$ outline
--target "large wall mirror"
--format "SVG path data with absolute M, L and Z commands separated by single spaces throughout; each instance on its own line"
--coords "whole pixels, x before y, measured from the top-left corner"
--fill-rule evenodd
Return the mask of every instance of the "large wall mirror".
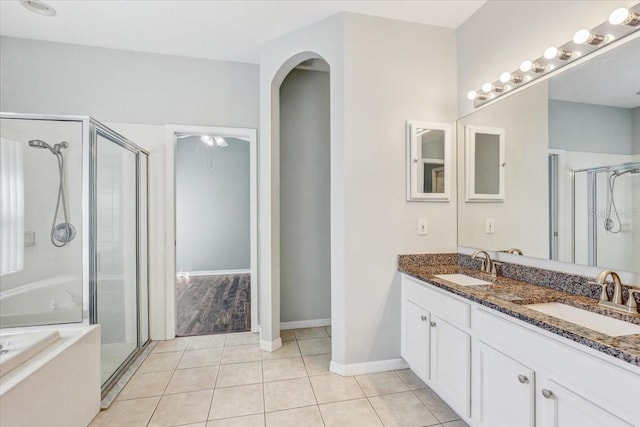
M 640 273 L 640 71 L 640 37 L 633 37 L 610 50 L 483 108 L 459 120 L 457 126 L 458 172 L 458 242 L 460 246 L 501 251 L 516 247 L 526 256 Z M 465 192 L 465 134 L 470 128 L 501 128 L 509 138 L 505 147 L 505 191 L 508 196 L 500 203 L 470 203 Z M 490 231 L 486 225 L 489 220 L 493 225 Z

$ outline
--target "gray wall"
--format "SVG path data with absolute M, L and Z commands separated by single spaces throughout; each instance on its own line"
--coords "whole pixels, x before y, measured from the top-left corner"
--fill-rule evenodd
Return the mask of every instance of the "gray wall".
M 313 71 L 293 70 L 285 79 L 280 88 L 280 169 L 281 307 L 280 318 L 282 322 L 330 318 L 330 288 L 331 284 L 330 255 L 330 165 L 329 161 L 330 135 L 329 73 Z
M 198 136 L 178 140 L 176 154 L 176 266 L 177 272 L 241 269 L 250 269 L 250 157 L 249 142 L 232 138 L 225 138 L 229 145 L 225 148 L 215 147 L 206 147 Z
M 2 88 L 0 111 L 91 115 L 102 121 L 154 124 L 213 124 L 220 126 L 257 128 L 259 119 L 258 95 L 259 69 L 257 65 L 180 57 L 64 44 L 5 37 L 0 37 L 0 84 Z
M 623 108 L 596 105 L 555 100 L 551 99 L 549 103 L 549 140 L 550 148 L 584 152 L 619 154 L 632 154 L 632 110 Z

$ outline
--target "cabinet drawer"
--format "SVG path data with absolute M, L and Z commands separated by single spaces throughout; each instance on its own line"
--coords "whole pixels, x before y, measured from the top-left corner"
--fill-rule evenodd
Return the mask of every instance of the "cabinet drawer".
M 445 291 L 441 291 L 429 284 L 402 274 L 402 298 L 412 300 L 418 305 L 424 308 L 446 320 L 453 325 L 463 329 L 468 329 L 470 326 L 470 304 L 466 303 L 446 294 Z

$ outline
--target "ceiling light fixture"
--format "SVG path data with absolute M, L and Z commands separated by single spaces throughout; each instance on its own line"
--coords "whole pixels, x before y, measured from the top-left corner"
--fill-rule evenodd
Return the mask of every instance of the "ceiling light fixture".
M 620 8 L 613 11 L 609 16 L 608 22 L 613 25 L 618 25 L 622 24 L 630 26 L 640 26 L 640 14 L 632 12 L 625 8 Z
M 220 147 L 224 148 L 229 146 L 229 145 L 223 137 L 218 136 L 214 136 L 213 139 L 214 139 L 217 146 Z
M 21 4 L 27 9 L 32 12 L 44 16 L 55 16 L 57 13 L 55 9 L 47 4 L 39 0 L 20 0 Z
M 207 145 L 209 146 L 213 146 L 214 145 L 214 141 L 212 137 L 208 135 L 202 135 L 201 137 L 201 141 Z
M 519 88 L 545 75 L 601 48 L 614 40 L 623 38 L 640 30 L 640 2 L 628 9 L 620 8 L 611 12 L 607 21 L 591 29 L 582 29 L 576 32 L 572 40 L 558 47 L 552 46 L 546 49 L 542 57 L 532 60 L 523 61 L 517 71 L 501 73 L 498 81 L 484 83 L 481 87 L 482 92 L 473 90 L 468 92 L 467 98 L 473 102 L 474 107 L 479 107 L 517 88 L 509 84 L 515 84 Z M 581 45 L 578 49 L 575 45 Z

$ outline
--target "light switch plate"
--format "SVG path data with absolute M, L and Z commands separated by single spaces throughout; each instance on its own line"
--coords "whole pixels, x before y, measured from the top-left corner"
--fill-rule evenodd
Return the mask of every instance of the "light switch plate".
M 488 234 L 493 234 L 495 231 L 495 220 L 492 218 L 486 218 L 485 227 L 485 233 Z
M 427 235 L 428 233 L 428 223 L 427 219 L 419 219 L 418 222 L 418 235 Z

